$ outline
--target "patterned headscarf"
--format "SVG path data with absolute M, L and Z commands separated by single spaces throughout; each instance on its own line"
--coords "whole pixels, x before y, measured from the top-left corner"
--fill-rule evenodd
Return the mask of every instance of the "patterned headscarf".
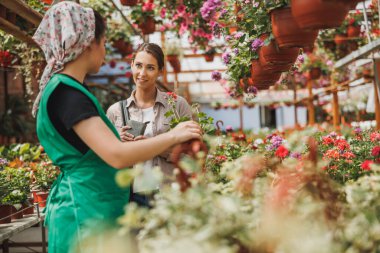
M 85 8 L 74 2 L 64 1 L 51 7 L 46 13 L 36 32 L 33 37 L 35 41 L 41 48 L 44 52 L 47 64 L 42 75 L 39 87 L 40 91 L 34 103 L 32 113 L 34 117 L 38 109 L 41 97 L 47 83 L 53 74 L 62 70 L 65 64 L 77 58 L 88 47 L 95 37 L 95 18 L 93 10 L 90 8 Z

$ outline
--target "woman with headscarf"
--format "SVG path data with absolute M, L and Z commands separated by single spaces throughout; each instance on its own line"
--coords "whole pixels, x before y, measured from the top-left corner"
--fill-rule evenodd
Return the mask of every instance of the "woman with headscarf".
M 176 128 L 159 136 L 136 142 L 121 142 L 118 132 L 106 116 L 97 99 L 89 92 L 84 82 L 85 75 L 97 72 L 104 61 L 105 53 L 105 25 L 102 17 L 92 9 L 83 7 L 73 2 L 62 2 L 51 7 L 45 15 L 33 38 L 42 49 L 45 55 L 47 64 L 40 82 L 40 91 L 33 107 L 33 114 L 37 116 L 37 134 L 42 146 L 54 164 L 60 167 L 61 173 L 51 190 L 46 208 L 45 223 L 48 227 L 49 253 L 72 252 L 74 244 L 76 252 L 81 252 L 82 247 L 81 242 L 88 232 L 88 227 L 98 227 L 101 221 L 112 223 L 123 211 L 124 205 L 128 202 L 129 190 L 119 188 L 114 181 L 117 169 L 125 168 L 139 162 L 151 159 L 176 144 L 195 138 L 201 138 L 201 131 L 198 125 L 191 121 L 179 124 Z

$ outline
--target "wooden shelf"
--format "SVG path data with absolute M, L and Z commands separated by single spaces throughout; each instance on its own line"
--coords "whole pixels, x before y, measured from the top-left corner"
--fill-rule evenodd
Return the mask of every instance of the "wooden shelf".
M 40 23 L 43 17 L 42 15 L 30 7 L 22 1 L 20 0 L 2 0 L 0 4 L 4 6 L 7 8 L 23 18 L 32 24 L 36 26 L 38 26 Z
M 26 32 L 22 31 L 19 27 L 0 17 L 0 29 L 6 32 L 27 43 L 34 45 L 36 45 L 36 44 L 32 38 Z

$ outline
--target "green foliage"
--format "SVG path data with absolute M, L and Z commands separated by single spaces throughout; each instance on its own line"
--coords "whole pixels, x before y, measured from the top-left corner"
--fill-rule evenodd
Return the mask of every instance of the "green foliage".
M 34 178 L 35 180 L 32 187 L 42 191 L 47 191 L 49 190 L 60 173 L 59 169 L 50 163 L 48 162 L 49 163 L 44 163 L 38 164 L 35 171 L 34 172 Z
M 10 161 L 11 161 L 17 158 L 21 161 L 26 162 L 38 161 L 41 157 L 41 151 L 38 145 L 32 145 L 29 143 L 26 143 L 22 144 L 13 144 L 8 147 L 9 148 L 3 147 L 0 148 L 0 155 Z

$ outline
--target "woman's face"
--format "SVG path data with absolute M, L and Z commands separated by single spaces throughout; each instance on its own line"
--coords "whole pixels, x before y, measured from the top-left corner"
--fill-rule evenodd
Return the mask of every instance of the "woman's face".
M 159 69 L 157 59 L 152 55 L 144 51 L 141 51 L 136 54 L 134 61 L 132 63 L 132 68 L 133 78 L 135 83 L 138 88 L 147 89 L 155 87 L 156 81 L 159 76 L 163 71 Z
M 90 67 L 89 73 L 92 74 L 98 73 L 101 66 L 102 66 L 105 60 L 106 52 L 105 44 L 106 42 L 106 38 L 107 37 L 103 36 L 100 41 L 99 44 L 95 39 L 90 46 L 91 50 L 91 54 L 90 58 L 91 60 L 90 62 L 92 63 Z

